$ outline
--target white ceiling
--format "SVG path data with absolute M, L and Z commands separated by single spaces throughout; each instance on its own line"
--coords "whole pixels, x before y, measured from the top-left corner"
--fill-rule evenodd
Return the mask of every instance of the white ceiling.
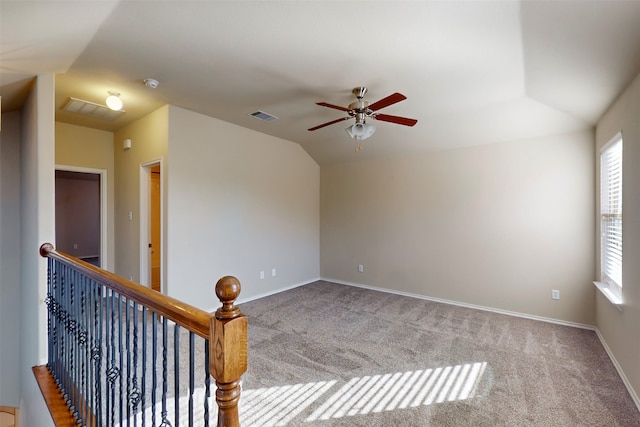
M 470 1 L 162 1 L 0 1 L 0 93 L 4 110 L 20 107 L 26 86 L 35 74 L 56 72 L 56 120 L 113 131 L 167 103 L 175 105 L 298 143 L 321 164 L 524 139 L 591 128 L 604 111 L 640 71 L 640 1 L 544 1 L 538 0 Z M 355 99 L 350 91 L 357 86 L 368 86 L 367 100 L 372 102 L 398 91 L 408 98 L 380 112 L 419 119 L 415 128 L 377 121 L 377 132 L 363 143 L 363 150 L 355 155 L 353 142 L 344 131 L 350 120 L 308 133 L 307 128 L 344 116 L 340 111 L 314 105 L 320 101 L 346 106 Z M 120 91 L 127 112 L 114 121 L 92 119 L 59 110 L 71 96 L 102 104 L 109 90 Z M 279 117 L 278 121 L 262 122 L 248 115 L 258 109 Z M 145 88 L 142 80 L 151 77 L 161 81 L 158 89 Z

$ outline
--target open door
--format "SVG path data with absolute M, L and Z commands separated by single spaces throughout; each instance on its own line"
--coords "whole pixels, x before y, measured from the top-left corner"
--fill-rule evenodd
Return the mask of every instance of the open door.
M 62 166 L 58 165 L 55 172 L 56 228 L 55 248 L 84 260 L 98 267 L 106 268 L 106 171 L 97 169 Z
M 161 197 L 160 188 L 160 166 L 156 165 L 151 168 L 150 179 L 150 213 L 149 217 L 150 223 L 150 245 L 149 243 L 150 255 L 151 289 L 161 292 L 161 241 L 160 237 L 161 229 L 160 201 Z
M 162 281 L 162 198 L 162 169 L 160 160 L 141 165 L 141 188 L 140 195 L 141 199 L 140 230 L 141 234 L 140 283 L 146 285 L 159 292 L 163 292 Z

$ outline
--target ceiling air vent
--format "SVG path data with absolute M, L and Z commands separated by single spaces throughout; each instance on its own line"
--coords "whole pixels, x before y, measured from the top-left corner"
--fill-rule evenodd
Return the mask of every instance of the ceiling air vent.
M 256 111 L 256 112 L 249 114 L 252 116 L 263 121 L 271 121 L 276 120 L 279 118 L 277 117 L 262 111 Z
M 70 97 L 69 100 L 61 110 L 72 112 L 106 120 L 114 120 L 125 112 L 124 110 L 115 111 L 110 109 L 106 106 L 88 101 Z

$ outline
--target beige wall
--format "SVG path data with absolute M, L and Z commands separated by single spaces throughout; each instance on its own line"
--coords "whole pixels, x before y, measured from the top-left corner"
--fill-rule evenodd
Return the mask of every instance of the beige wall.
M 319 275 L 319 192 L 320 168 L 298 144 L 273 137 L 179 108 L 170 106 L 169 122 L 168 229 L 169 292 L 172 296 L 205 309 L 219 306 L 214 291 L 215 282 L 221 277 L 230 274 L 238 277 L 242 284 L 241 300 L 268 294 L 317 279 Z M 265 272 L 265 279 L 259 279 L 260 270 Z M 276 268 L 276 277 L 271 276 L 272 268 Z
M 47 261 L 39 255 L 39 247 L 46 242 L 52 242 L 55 236 L 54 211 L 54 161 L 55 157 L 54 102 L 55 98 L 54 93 L 55 80 L 53 74 L 39 75 L 22 111 L 20 179 L 21 183 L 21 257 L 20 288 L 21 294 L 20 317 L 21 338 L 20 343 L 21 365 L 20 369 L 21 381 L 20 421 L 23 426 L 29 427 L 36 426 L 40 427 L 53 426 L 52 421 L 34 377 L 31 367 L 46 363 L 47 351 L 47 336 L 46 307 L 43 302 L 47 292 Z
M 622 368 L 628 385 L 635 389 L 633 393 L 636 403 L 640 408 L 640 400 L 637 396 L 640 392 L 640 262 L 640 202 L 640 74 L 597 124 L 596 132 L 596 166 L 599 171 L 599 153 L 601 148 L 621 130 L 623 138 L 623 288 L 623 306 L 621 311 L 616 308 L 602 295 L 598 292 L 596 304 L 596 318 L 597 326 L 617 363 Z M 598 274 L 595 278 L 600 278 L 600 254 L 597 246 Z
M 0 134 L 0 406 L 7 406 L 18 407 L 20 398 L 20 317 L 20 306 L 21 302 L 20 285 L 20 112 L 2 113 L 2 130 Z
M 127 278 L 131 277 L 136 282 L 140 282 L 140 187 L 141 165 L 158 159 L 166 166 L 166 161 L 168 141 L 168 106 L 164 106 L 154 112 L 119 130 L 114 133 L 115 194 L 117 195 L 115 206 L 115 243 L 117 250 L 115 256 L 115 273 Z M 132 147 L 128 150 L 123 150 L 123 143 L 125 139 L 132 139 Z M 163 181 L 166 182 L 166 167 L 163 171 Z M 164 185 L 165 192 L 164 196 L 166 201 L 166 185 Z M 128 219 L 131 211 L 132 220 Z M 166 222 L 164 232 L 166 236 Z
M 56 122 L 55 127 L 56 146 L 55 151 L 55 157 L 56 165 L 64 169 L 71 167 L 87 168 L 106 171 L 107 185 L 107 262 L 106 269 L 114 272 L 115 243 L 114 239 L 115 185 L 114 150 L 114 134 L 111 132 L 83 127 L 60 122 Z
M 594 325 L 594 227 L 593 212 L 594 206 L 593 133 L 587 132 L 547 138 L 430 153 L 412 156 L 323 167 L 321 173 L 321 276 L 325 278 L 575 323 Z M 561 300 L 551 300 L 551 289 L 560 289 Z M 358 273 L 357 264 L 364 264 L 364 273 Z

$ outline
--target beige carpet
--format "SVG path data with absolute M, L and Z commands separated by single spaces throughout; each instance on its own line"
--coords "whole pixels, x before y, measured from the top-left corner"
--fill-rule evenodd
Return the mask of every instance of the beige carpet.
M 249 318 L 249 370 L 243 378 L 243 393 L 241 401 L 241 421 L 243 426 L 368 426 L 640 426 L 640 414 L 597 337 L 593 331 L 541 322 L 320 281 L 242 305 L 242 310 Z

